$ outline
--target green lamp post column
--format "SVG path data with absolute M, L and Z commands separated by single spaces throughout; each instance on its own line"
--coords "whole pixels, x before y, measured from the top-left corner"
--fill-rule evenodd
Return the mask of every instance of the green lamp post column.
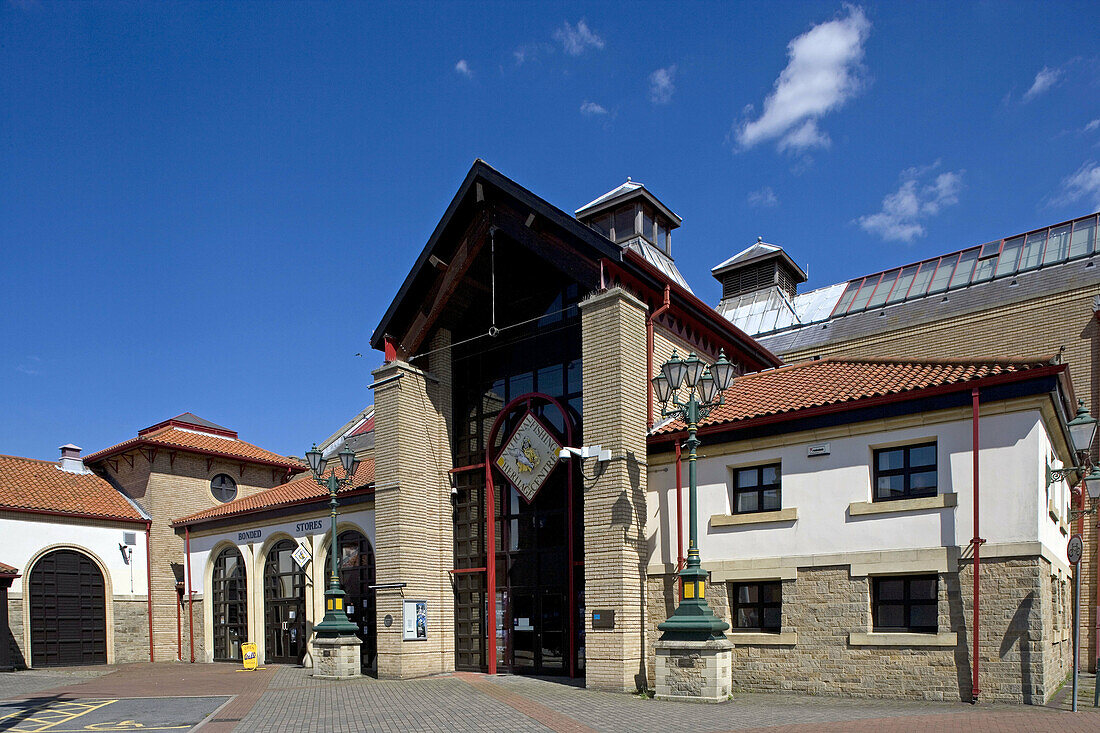
M 330 542 L 331 570 L 327 587 L 325 591 L 325 614 L 323 620 L 313 627 L 319 638 L 331 638 L 357 634 L 359 627 L 348 619 L 345 609 L 345 593 L 340 586 L 337 534 L 338 500 L 337 493 L 340 488 L 352 485 L 359 461 L 355 460 L 354 454 L 347 446 L 338 454 L 345 474 L 343 479 L 338 478 L 334 467 L 325 477 L 325 469 L 327 461 L 320 450 L 314 445 L 311 451 L 307 452 L 306 456 L 317 484 L 329 491 L 330 501 L 331 543 Z
M 701 442 L 697 436 L 698 422 L 724 401 L 723 393 L 732 383 L 736 367 L 727 361 L 723 351 L 717 362 L 709 368 L 693 353 L 684 361 L 675 352 L 652 382 L 664 416 L 681 419 L 687 424 L 688 438 L 684 444 L 688 449 L 689 511 L 689 547 L 686 565 L 680 572 L 682 598 L 674 613 L 657 627 L 663 632 L 661 641 L 706 641 L 724 638 L 724 632 L 730 626 L 714 614 L 706 599 L 706 582 L 708 573 L 702 568 L 698 540 L 697 482 L 696 475 L 697 449 Z M 686 400 L 681 401 L 679 391 L 686 388 Z

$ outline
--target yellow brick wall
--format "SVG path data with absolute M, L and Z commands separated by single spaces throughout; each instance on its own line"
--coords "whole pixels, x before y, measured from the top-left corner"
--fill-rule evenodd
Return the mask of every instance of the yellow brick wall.
M 375 454 L 387 458 L 376 464 L 375 518 L 376 536 L 376 575 L 378 583 L 407 583 L 401 590 L 379 590 L 377 594 L 378 672 L 380 678 L 407 678 L 454 671 L 454 601 L 449 572 L 453 567 L 453 530 L 449 470 L 453 467 L 451 446 L 452 388 L 449 333 L 441 331 L 432 339 L 430 350 L 443 349 L 433 354 L 424 371 L 403 362 L 392 362 L 375 371 Z M 402 599 L 427 601 L 428 624 L 426 641 L 402 641 Z M 391 627 L 384 624 L 387 615 L 392 617 Z
M 581 303 L 585 442 L 611 449 L 612 458 L 595 481 L 585 481 L 584 519 L 586 686 L 594 689 L 628 691 L 646 687 L 645 638 L 646 488 L 646 305 L 618 287 L 589 297 Z M 590 613 L 597 609 L 614 609 L 616 627 L 612 630 L 593 630 Z

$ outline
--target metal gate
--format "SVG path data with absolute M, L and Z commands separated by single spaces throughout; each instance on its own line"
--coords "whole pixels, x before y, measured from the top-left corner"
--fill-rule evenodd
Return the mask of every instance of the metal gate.
M 97 566 L 87 555 L 71 550 L 56 550 L 45 555 L 36 563 L 29 576 L 29 597 L 32 663 L 33 667 L 107 664 L 105 579 Z

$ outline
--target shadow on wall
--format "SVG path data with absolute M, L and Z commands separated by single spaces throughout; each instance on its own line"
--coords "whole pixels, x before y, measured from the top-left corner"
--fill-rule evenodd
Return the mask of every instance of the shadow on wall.
M 958 635 L 958 642 L 954 651 L 959 693 L 959 699 L 963 701 L 973 701 L 972 688 L 973 670 L 970 658 L 971 642 L 966 621 L 967 611 L 962 601 L 961 592 L 960 573 L 949 573 L 944 576 L 946 581 L 948 596 L 950 623 L 950 628 L 956 630 Z
M 1000 658 L 1005 659 L 1011 652 L 1014 645 L 1019 644 L 1019 659 L 1021 670 L 1021 683 L 1022 703 L 1027 704 L 1045 704 L 1045 699 L 1035 699 L 1031 668 L 1031 643 L 1029 637 L 1029 621 L 1035 602 L 1035 594 L 1033 590 L 1021 601 L 1010 622 L 1000 647 Z
M 28 668 L 20 647 L 10 629 L 6 624 L 0 631 L 0 644 L 5 645 L 8 650 L 8 654 L 6 658 L 0 655 L 0 672 L 6 671 L 23 670 Z

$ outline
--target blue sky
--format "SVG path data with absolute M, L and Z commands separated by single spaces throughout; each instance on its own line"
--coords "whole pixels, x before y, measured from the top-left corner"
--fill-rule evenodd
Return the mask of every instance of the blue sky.
M 818 286 L 1100 210 L 1100 7 L 1093 3 L 568 3 L 260 4 L 62 3 L 5 0 L 0 6 L 0 382 L 0 453 L 54 459 L 62 442 L 98 451 L 174 414 L 189 411 L 238 430 L 243 438 L 280 452 L 301 454 L 371 401 L 370 372 L 380 361 L 367 339 L 474 159 L 478 157 L 568 212 L 633 176 L 685 219 L 672 238 L 676 261 L 698 294 L 713 305 L 720 292 L 708 269 L 759 237 L 785 246 Z

